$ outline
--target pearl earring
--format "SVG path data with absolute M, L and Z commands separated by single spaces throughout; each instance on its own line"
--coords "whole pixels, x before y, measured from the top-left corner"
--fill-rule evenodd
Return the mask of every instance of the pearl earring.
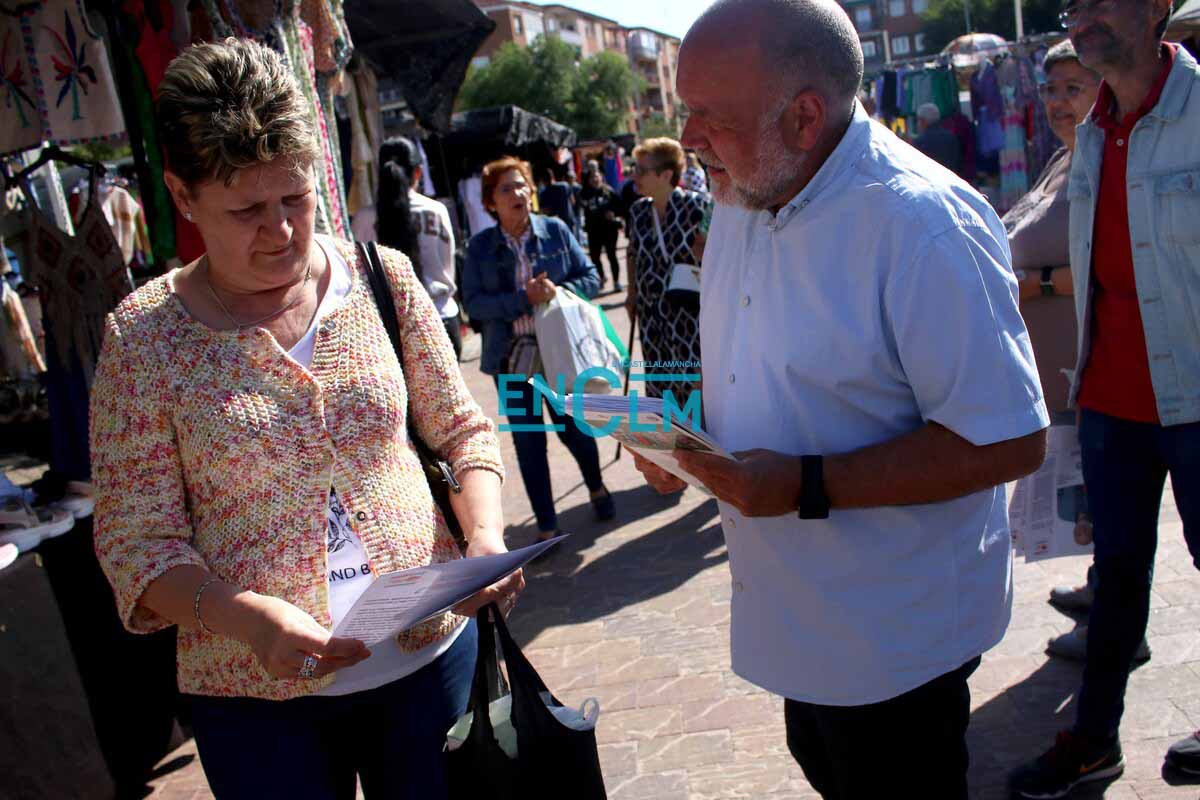
M 187 221 L 191 222 L 193 218 L 192 213 L 190 212 L 184 212 L 184 216 Z

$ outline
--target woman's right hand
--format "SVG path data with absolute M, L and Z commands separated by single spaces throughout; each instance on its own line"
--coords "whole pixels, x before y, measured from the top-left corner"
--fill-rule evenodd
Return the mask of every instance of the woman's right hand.
M 265 670 L 276 679 L 298 678 L 306 656 L 311 655 L 317 658 L 317 665 L 312 677 L 319 678 L 338 670 L 353 666 L 370 656 L 370 650 L 359 640 L 333 636 L 305 611 L 279 598 L 257 595 L 253 601 L 256 619 L 251 627 L 246 641 Z

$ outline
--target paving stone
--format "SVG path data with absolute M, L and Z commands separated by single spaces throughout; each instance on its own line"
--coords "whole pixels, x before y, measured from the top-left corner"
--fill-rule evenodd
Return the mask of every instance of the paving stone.
M 609 800 L 647 800 L 651 798 L 658 800 L 688 800 L 688 773 L 685 769 L 672 772 L 639 775 L 627 778 L 613 786 L 610 782 L 606 787 Z
M 694 701 L 720 697 L 723 690 L 723 676 L 717 673 L 698 675 L 685 675 L 672 678 L 652 679 L 639 683 L 637 690 L 637 703 L 639 707 L 680 704 Z
M 647 740 L 667 736 L 680 735 L 684 732 L 682 723 L 684 714 L 679 706 L 655 706 L 644 708 L 638 708 L 607 713 L 602 709 L 601 716 L 597 726 L 597 739 L 603 743 L 612 743 Z
M 783 720 L 783 703 L 781 699 L 763 693 L 756 695 L 734 696 L 686 703 L 682 705 L 683 731 L 690 732 L 719 729 L 728 729 L 736 733 L 741 730 L 752 729 Z
M 638 756 L 642 771 L 657 772 L 700 767 L 707 765 L 725 765 L 732 760 L 733 749 L 729 731 L 707 731 L 703 732 L 661 737 L 638 743 Z

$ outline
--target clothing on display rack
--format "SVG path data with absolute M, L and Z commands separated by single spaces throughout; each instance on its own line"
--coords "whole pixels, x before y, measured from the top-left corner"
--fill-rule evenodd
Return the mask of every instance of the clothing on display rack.
M 346 101 L 350 117 L 351 137 L 350 145 L 352 178 L 347 200 L 352 222 L 359 213 L 375 206 L 378 193 L 379 152 L 383 139 L 383 127 L 377 78 L 372 68 L 362 60 L 354 60 L 347 71 L 346 90 Z
M 1004 103 L 995 69 L 990 61 L 983 60 L 976 72 L 970 78 L 970 89 L 972 113 L 976 126 L 976 153 L 980 161 L 991 161 L 996 159 L 1004 145 L 1004 134 L 1002 124 L 1004 113 Z
M 0 280 L 0 376 L 12 379 L 28 378 L 45 371 L 46 367 L 40 353 L 23 305 L 15 290 L 10 287 L 6 281 Z
M 89 386 L 104 334 L 105 317 L 134 287 L 116 239 L 101 207 L 96 186 L 99 180 L 93 171 L 87 198 L 73 237 L 66 234 L 37 207 L 32 191 L 26 187 L 26 195 L 30 200 L 28 233 L 30 261 L 23 265 L 23 275 L 27 281 L 38 287 L 41 297 L 48 350 L 55 350 L 59 362 L 69 369 L 80 368 Z M 55 347 L 48 345 L 53 336 Z
M 13 109 L 0 129 L 0 154 L 23 151 L 47 141 L 57 144 L 69 144 L 121 136 L 125 128 L 108 59 L 102 40 L 91 28 L 80 0 L 41 0 L 16 5 L 15 10 L 0 13 L 0 73 L 6 109 Z

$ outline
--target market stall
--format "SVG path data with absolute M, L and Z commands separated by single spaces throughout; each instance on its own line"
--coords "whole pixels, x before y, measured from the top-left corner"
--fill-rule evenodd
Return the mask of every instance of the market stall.
M 964 156 L 959 175 L 981 189 L 1001 214 L 1022 197 L 1060 144 L 1050 128 L 1037 87 L 1046 79 L 1040 66 L 1047 50 L 1062 34 L 1032 36 L 1012 43 L 990 34 L 972 34 L 952 42 L 941 54 L 890 62 L 871 84 L 871 93 L 876 102 L 878 116 L 900 135 L 914 135 L 916 111 L 924 102 L 937 105 L 944 125 L 958 136 Z
M 466 236 L 495 224 L 482 208 L 479 191 L 481 169 L 487 162 L 505 155 L 517 156 L 529 162 L 535 170 L 560 165 L 560 151 L 575 145 L 576 135 L 573 130 L 550 119 L 511 105 L 499 107 L 461 112 L 453 116 L 449 130 L 444 134 L 433 134 L 426 138 L 424 145 L 432 162 L 433 178 L 439 197 L 457 197 L 456 205 L 460 210 L 460 229 Z

